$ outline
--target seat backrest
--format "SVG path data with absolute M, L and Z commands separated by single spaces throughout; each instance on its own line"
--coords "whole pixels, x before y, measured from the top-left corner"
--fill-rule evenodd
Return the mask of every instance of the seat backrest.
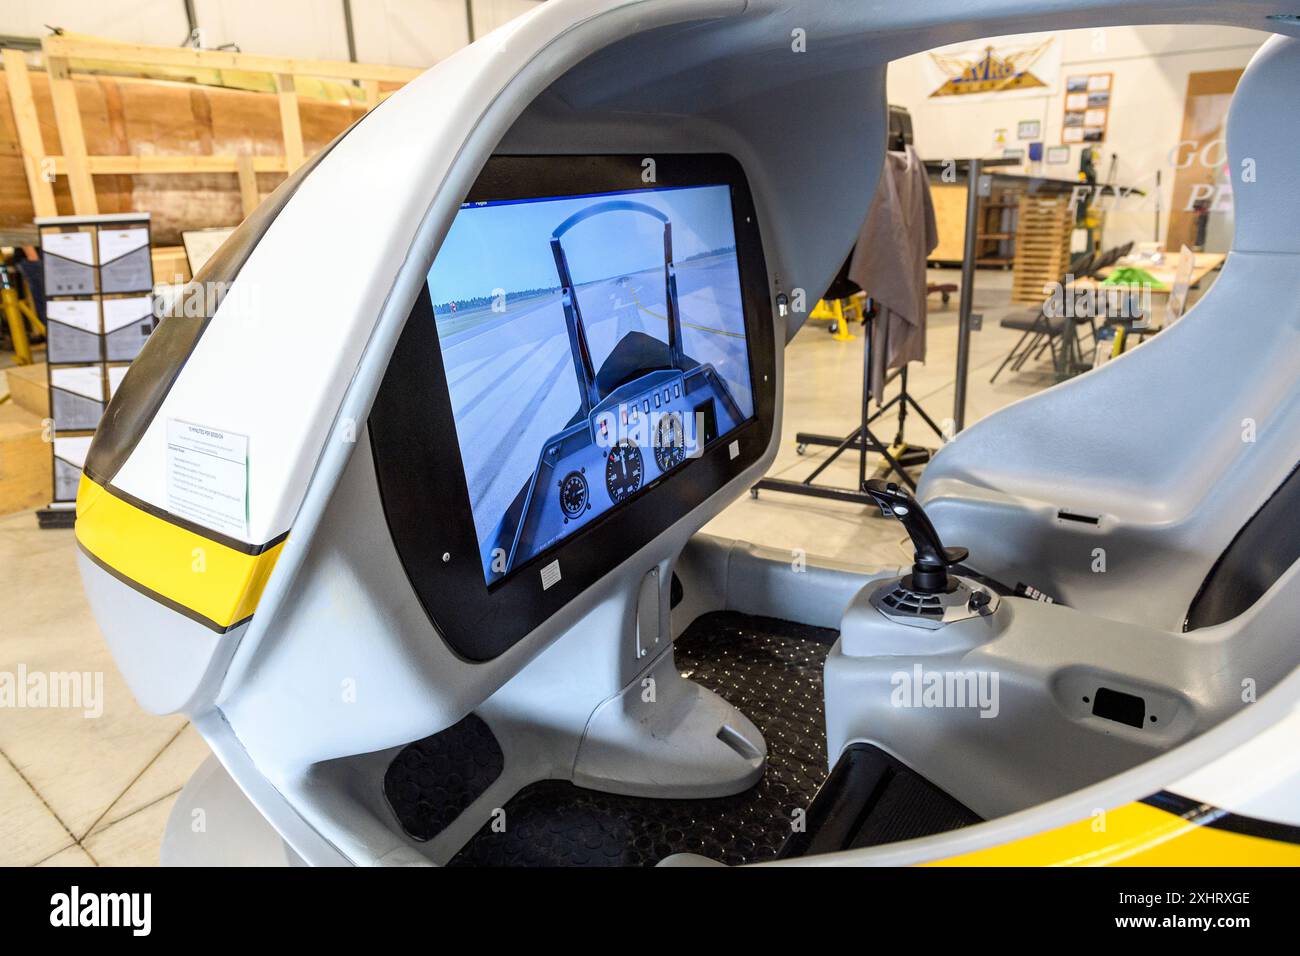
M 1091 266 L 1089 275 L 1097 275 L 1103 270 L 1115 264 L 1121 256 L 1120 247 L 1117 246 L 1105 251 L 1098 256 Z
M 1094 254 L 1085 252 L 1075 256 L 1068 266 L 1066 275 L 1071 277 L 1075 280 L 1083 278 L 1091 274 L 1095 267 L 1094 262 Z M 1062 276 L 1062 284 L 1066 282 L 1066 276 Z

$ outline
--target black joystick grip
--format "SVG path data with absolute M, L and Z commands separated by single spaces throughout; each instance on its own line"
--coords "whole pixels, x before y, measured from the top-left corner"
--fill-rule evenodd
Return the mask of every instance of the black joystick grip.
M 969 555 L 968 549 L 957 547 L 944 548 L 937 532 L 920 505 L 910 494 L 895 483 L 877 479 L 870 479 L 864 482 L 864 489 L 877 503 L 885 516 L 900 520 L 911 539 L 915 552 L 910 586 L 916 591 L 932 593 L 946 592 L 949 588 L 947 568 L 964 561 Z

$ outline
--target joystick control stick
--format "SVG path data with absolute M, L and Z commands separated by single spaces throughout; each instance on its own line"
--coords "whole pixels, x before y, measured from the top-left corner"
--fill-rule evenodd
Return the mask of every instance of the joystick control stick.
M 974 581 L 949 572 L 950 568 L 966 560 L 969 554 L 966 548 L 944 546 L 936 530 L 918 501 L 897 484 L 878 479 L 864 481 L 863 488 L 879 506 L 886 517 L 898 519 L 907 531 L 914 549 L 914 559 L 910 574 L 887 581 L 871 593 L 871 603 L 883 615 L 896 623 L 932 629 L 974 617 L 982 617 L 994 614 L 1000 602 L 998 595 Z
M 914 549 L 914 561 L 911 574 L 903 583 L 915 592 L 927 594 L 945 593 L 953 589 L 947 569 L 967 559 L 969 550 L 959 547 L 944 547 L 936 530 L 921 506 L 910 494 L 895 483 L 877 479 L 870 479 L 864 482 L 864 489 L 877 503 L 886 517 L 896 518 L 902 523 L 910 538 Z

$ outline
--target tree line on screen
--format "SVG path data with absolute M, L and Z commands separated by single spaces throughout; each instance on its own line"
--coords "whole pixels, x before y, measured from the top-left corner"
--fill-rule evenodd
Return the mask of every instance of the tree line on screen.
M 490 308 L 497 297 L 489 294 L 435 303 L 434 308 L 436 314 L 445 316 L 459 312 L 469 312 Z M 505 294 L 506 302 L 513 303 L 556 294 L 560 291 L 560 286 L 550 286 L 511 291 Z M 735 244 L 697 253 L 677 261 L 679 265 L 708 258 L 735 255 L 736 249 Z M 608 276 L 604 278 L 589 280 L 578 285 L 585 285 L 607 281 L 618 276 Z
M 477 310 L 490 308 L 496 299 L 494 295 L 482 295 L 434 304 L 435 314 L 444 315 L 457 312 L 469 312 Z M 553 286 L 506 292 L 506 300 L 511 303 L 559 293 L 559 286 Z

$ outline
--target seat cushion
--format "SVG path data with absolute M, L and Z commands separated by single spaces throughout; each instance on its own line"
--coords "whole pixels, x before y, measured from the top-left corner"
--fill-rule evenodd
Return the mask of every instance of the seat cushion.
M 1043 328 L 1041 309 L 1031 309 L 1020 312 L 1013 313 L 1003 318 L 999 323 L 1001 327 L 1021 331 L 1028 331 L 1035 328 L 1041 332 Z M 1060 317 L 1050 317 L 1047 324 L 1053 335 L 1060 334 L 1064 327 L 1064 319 Z

